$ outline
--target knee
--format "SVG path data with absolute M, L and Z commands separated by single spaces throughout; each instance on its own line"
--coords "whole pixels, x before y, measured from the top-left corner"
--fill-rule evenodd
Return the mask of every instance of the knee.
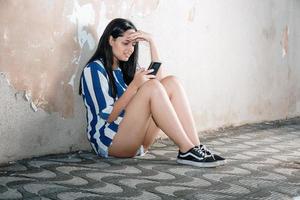
M 162 89 L 163 89 L 163 87 L 159 80 L 155 79 L 150 79 L 152 80 L 149 80 L 141 86 L 141 89 L 144 90 L 151 90 L 152 92 L 159 91 Z
M 162 85 L 166 87 L 171 88 L 175 86 L 180 86 L 181 84 L 181 83 L 177 76 L 171 75 L 170 75 L 166 77 L 161 80 Z
M 168 75 L 170 76 L 167 76 L 160 81 L 163 83 L 176 83 L 176 84 L 180 83 L 180 82 L 177 76 L 172 75 Z

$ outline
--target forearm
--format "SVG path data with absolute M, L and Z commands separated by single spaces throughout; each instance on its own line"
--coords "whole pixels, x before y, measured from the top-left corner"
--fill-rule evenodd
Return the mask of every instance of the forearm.
M 157 49 L 155 44 L 152 38 L 149 42 L 150 47 L 151 61 L 159 61 L 159 58 Z
M 155 44 L 152 38 L 149 42 L 150 48 L 151 57 L 151 61 L 156 62 L 154 61 L 160 62 L 157 49 Z M 156 75 L 158 80 L 162 80 L 160 79 L 164 78 L 164 75 L 162 67 L 159 68 L 161 69 L 159 69 L 157 74 Z
M 130 101 L 136 93 L 137 92 L 137 88 L 132 84 L 129 84 L 128 88 L 126 90 L 123 94 L 115 103 L 112 111 L 107 121 L 110 123 L 116 120 L 121 112 L 124 110 Z

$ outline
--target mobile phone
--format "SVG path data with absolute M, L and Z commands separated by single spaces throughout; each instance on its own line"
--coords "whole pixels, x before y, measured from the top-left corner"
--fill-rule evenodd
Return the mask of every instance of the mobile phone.
M 148 74 L 156 75 L 162 63 L 160 62 L 151 62 L 150 66 L 149 66 L 148 70 L 153 69 L 154 69 L 154 71 Z

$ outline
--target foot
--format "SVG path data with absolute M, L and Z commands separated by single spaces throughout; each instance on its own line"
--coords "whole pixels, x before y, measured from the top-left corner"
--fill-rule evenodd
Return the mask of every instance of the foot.
M 143 156 L 148 152 L 144 147 L 142 144 L 138 150 L 137 149 L 136 156 Z
M 208 156 L 210 156 L 214 158 L 219 164 L 219 165 L 223 165 L 227 163 L 226 162 L 225 158 L 222 157 L 218 155 L 213 153 L 204 145 L 200 144 L 199 146 L 195 146 L 198 148 L 204 153 Z
M 220 165 L 212 156 L 208 156 L 203 152 L 202 152 L 200 148 L 196 147 L 194 147 L 185 153 L 183 153 L 179 151 L 177 158 L 177 163 L 195 166 L 200 167 L 215 167 Z

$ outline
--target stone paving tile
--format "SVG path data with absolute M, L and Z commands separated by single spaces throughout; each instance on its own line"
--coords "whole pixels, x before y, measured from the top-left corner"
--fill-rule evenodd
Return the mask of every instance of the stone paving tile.
M 202 199 L 206 200 L 227 199 L 247 199 L 251 200 L 264 199 L 283 199 L 300 200 L 300 118 L 290 119 L 290 120 L 248 125 L 217 131 L 210 135 L 203 133 L 202 141 L 215 152 L 220 154 L 227 158 L 228 163 L 224 166 L 206 169 L 176 164 L 177 148 L 168 140 L 159 140 L 146 156 L 127 159 L 117 159 L 113 158 L 107 159 L 98 158 L 93 152 L 82 151 L 67 154 L 51 155 L 22 160 L 0 167 L 0 199 L 56 200 L 111 199 L 137 200 L 144 199 Z

